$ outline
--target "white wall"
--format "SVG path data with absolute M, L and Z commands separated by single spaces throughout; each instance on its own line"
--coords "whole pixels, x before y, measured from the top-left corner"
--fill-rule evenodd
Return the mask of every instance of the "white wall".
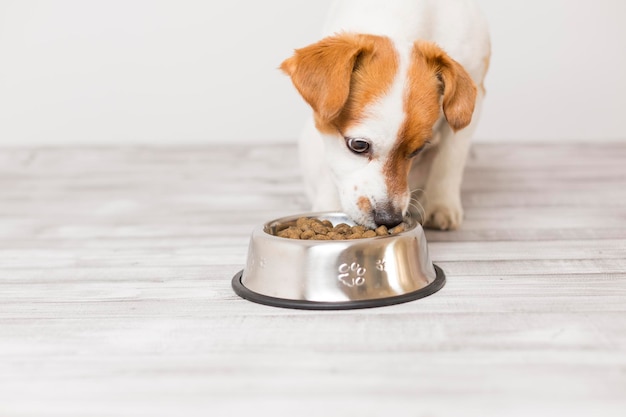
M 233 142 L 290 142 L 297 136 L 308 110 L 287 79 L 276 68 L 293 49 L 317 40 L 330 0 L 302 1 L 291 0 L 165 1 L 141 0 L 58 0 L 54 1 L 0 0 L 0 145 L 115 144 L 148 144 Z M 622 0 L 529 0 L 522 2 L 479 0 L 490 22 L 493 41 L 493 60 L 487 83 L 488 95 L 477 140 L 505 140 L 626 139 L 626 124 L 621 121 L 626 110 L 626 3 Z
M 482 121 L 475 136 L 484 140 L 569 140 L 626 139 L 626 126 L 624 122 L 626 107 L 626 0 L 532 0 L 520 1 L 480 0 L 482 7 L 490 23 L 493 56 L 487 82 L 487 97 Z

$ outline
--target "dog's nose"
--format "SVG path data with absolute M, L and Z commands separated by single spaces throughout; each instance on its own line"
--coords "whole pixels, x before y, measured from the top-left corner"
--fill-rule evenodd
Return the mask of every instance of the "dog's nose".
M 403 222 L 403 215 L 402 211 L 397 210 L 393 208 L 388 205 L 381 206 L 383 207 L 377 206 L 374 212 L 374 222 L 379 226 L 383 225 L 389 228 L 394 227 Z

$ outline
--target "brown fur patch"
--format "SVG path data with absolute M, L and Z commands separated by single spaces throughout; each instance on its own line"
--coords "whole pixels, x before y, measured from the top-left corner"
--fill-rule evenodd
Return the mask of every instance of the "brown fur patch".
M 411 165 L 411 160 L 405 156 L 407 154 L 399 149 L 394 149 L 390 155 L 383 168 L 383 173 L 390 201 L 396 201 L 398 197 L 402 195 L 408 191 L 408 176 Z
M 313 108 L 316 126 L 321 132 L 328 133 L 343 132 L 352 124 L 360 120 L 367 105 L 385 93 L 390 87 L 397 72 L 398 64 L 397 54 L 390 39 L 381 36 L 344 33 L 323 39 L 315 44 L 296 50 L 294 56 L 282 62 L 281 69 L 291 77 L 295 86 L 305 100 Z
M 441 83 L 435 70 L 430 66 L 418 44 L 415 44 L 411 54 L 411 59 L 408 71 L 406 87 L 403 106 L 406 117 L 401 127 L 393 149 L 391 151 L 384 167 L 383 171 L 388 192 L 390 196 L 400 196 L 408 190 L 408 174 L 412 161 L 409 155 L 422 147 L 426 141 L 430 139 L 433 126 L 439 118 L 440 110 Z
M 432 69 L 440 76 L 444 85 L 443 103 L 442 103 L 444 114 L 450 126 L 455 132 L 467 126 L 471 121 L 476 99 L 477 89 L 472 79 L 465 69 L 457 62 L 448 56 L 443 50 L 433 43 L 427 42 L 416 42 L 413 50 L 418 52 Z
M 372 211 L 372 206 L 370 200 L 366 197 L 364 196 L 360 196 L 357 201 L 357 205 L 362 212 L 367 213 L 373 212 Z
M 390 197 L 399 196 L 408 191 L 408 175 L 412 162 L 409 155 L 422 147 L 432 134 L 432 129 L 439 117 L 441 95 L 443 94 L 442 106 L 446 118 L 454 132 L 470 124 L 476 97 L 476 88 L 469 75 L 462 66 L 448 56 L 443 50 L 433 43 L 417 41 L 412 50 L 404 101 L 405 120 L 399 131 L 399 135 L 384 167 L 385 181 Z

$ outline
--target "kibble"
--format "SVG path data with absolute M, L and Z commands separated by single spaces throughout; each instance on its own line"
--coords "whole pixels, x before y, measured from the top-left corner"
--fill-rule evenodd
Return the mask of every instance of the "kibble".
M 344 223 L 340 223 L 334 226 L 329 220 L 320 220 L 315 218 L 301 217 L 296 220 L 295 224 L 277 232 L 277 236 L 291 239 L 314 240 L 348 240 L 394 235 L 403 232 L 406 228 L 404 222 L 390 229 L 383 225 L 380 226 L 375 229 L 369 229 L 361 225 L 351 226 Z

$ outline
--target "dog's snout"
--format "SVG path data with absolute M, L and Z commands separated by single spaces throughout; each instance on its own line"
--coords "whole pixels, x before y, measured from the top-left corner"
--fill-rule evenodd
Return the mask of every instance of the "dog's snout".
M 378 227 L 379 226 L 383 225 L 389 228 L 394 227 L 403 222 L 403 214 L 401 210 L 397 210 L 389 204 L 383 205 L 377 205 L 374 211 L 374 221 Z

